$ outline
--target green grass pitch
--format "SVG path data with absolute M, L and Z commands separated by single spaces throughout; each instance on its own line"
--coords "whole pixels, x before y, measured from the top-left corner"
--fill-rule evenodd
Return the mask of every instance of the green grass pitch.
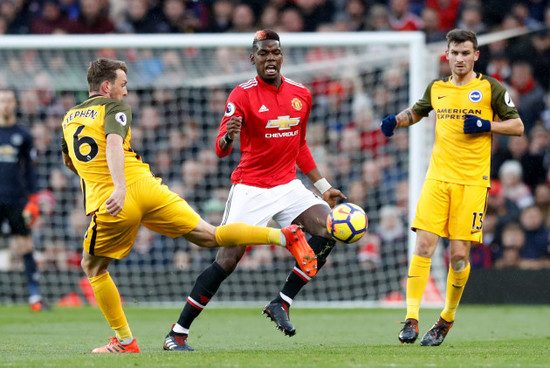
M 275 329 L 274 324 L 261 315 L 262 308 L 207 308 L 193 325 L 189 342 L 196 351 L 183 353 L 163 352 L 162 345 L 164 336 L 179 314 L 179 310 L 129 306 L 125 308 L 132 329 L 140 344 L 142 354 L 90 354 L 91 349 L 104 344 L 112 333 L 99 310 L 91 307 L 75 308 L 55 308 L 49 312 L 33 313 L 25 306 L 0 306 L 0 367 L 200 367 L 272 367 L 276 368 L 361 367 L 550 367 L 550 306 L 464 306 L 459 308 L 455 325 L 441 347 L 421 347 L 418 340 L 415 345 L 401 345 L 396 337 L 401 327 L 397 322 L 404 318 L 404 309 L 316 309 L 294 308 L 290 316 L 297 329 L 297 334 L 290 339 Z M 422 309 L 420 322 L 421 336 L 431 326 L 438 316 L 439 310 Z

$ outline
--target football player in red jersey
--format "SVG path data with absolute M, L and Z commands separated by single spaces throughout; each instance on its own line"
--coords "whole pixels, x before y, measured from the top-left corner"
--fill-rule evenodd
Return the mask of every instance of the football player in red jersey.
M 339 189 L 333 188 L 318 170 L 306 141 L 306 127 L 312 104 L 311 92 L 303 85 L 282 76 L 280 72 L 283 56 L 278 33 L 270 30 L 262 30 L 255 33 L 250 60 L 258 72 L 256 77 L 239 85 L 233 90 L 228 99 L 216 142 L 216 152 L 220 158 L 229 155 L 233 148 L 233 141 L 240 135 L 241 160 L 231 177 L 233 185 L 226 206 L 223 223 L 243 222 L 248 224 L 265 225 L 272 219 L 278 222 L 280 226 L 299 223 L 310 236 L 309 244 L 318 256 L 318 268 L 322 267 L 335 244 L 326 230 L 326 217 L 339 198 L 346 199 Z M 189 350 L 186 341 L 191 323 L 201 313 L 220 285 L 236 267 L 245 252 L 245 247 L 231 247 L 219 251 L 214 262 L 198 276 L 177 323 L 172 328 L 170 335 L 177 337 L 178 344 L 170 344 L 167 350 Z M 279 329 L 289 336 L 294 335 L 296 330 L 289 320 L 288 312 L 294 298 L 312 278 L 296 265 L 292 270 L 279 294 L 264 309 L 264 313 L 274 321 Z M 296 176 L 296 165 L 308 177 L 321 194 L 322 199 L 306 188 Z

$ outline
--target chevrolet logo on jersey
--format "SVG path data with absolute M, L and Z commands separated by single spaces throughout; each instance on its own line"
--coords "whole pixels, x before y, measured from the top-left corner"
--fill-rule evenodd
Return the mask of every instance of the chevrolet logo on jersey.
M 294 126 L 298 125 L 300 121 L 300 118 L 292 118 L 288 115 L 284 116 L 280 116 L 275 120 L 269 120 L 267 123 L 266 128 L 277 128 L 280 130 L 287 130 Z

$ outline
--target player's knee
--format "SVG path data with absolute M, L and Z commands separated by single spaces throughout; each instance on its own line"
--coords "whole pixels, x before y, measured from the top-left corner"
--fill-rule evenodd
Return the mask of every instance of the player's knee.
M 450 262 L 451 266 L 454 271 L 459 272 L 465 269 L 467 265 L 467 261 L 464 259 L 464 255 L 462 256 L 458 255 L 453 255 L 450 260 Z
M 102 262 L 98 262 L 96 259 L 84 256 L 81 261 L 81 266 L 83 270 L 86 274 L 88 278 L 95 277 L 107 272 L 108 263 Z
M 417 242 L 415 254 L 421 257 L 427 258 L 431 258 L 434 252 L 434 247 L 433 249 L 432 245 L 427 242 L 423 241 L 418 241 L 420 242 Z
M 216 263 L 218 263 L 223 270 L 227 273 L 232 273 L 235 269 L 238 263 L 238 260 L 234 258 L 224 258 L 220 259 L 216 258 Z
M 216 256 L 215 262 L 221 266 L 228 274 L 233 272 L 244 253 L 245 247 L 232 247 L 228 248 L 223 248 L 219 250 Z
M 85 272 L 88 277 L 91 277 L 89 276 L 91 269 L 91 262 L 86 258 L 84 256 L 81 260 L 81 267 L 84 272 Z

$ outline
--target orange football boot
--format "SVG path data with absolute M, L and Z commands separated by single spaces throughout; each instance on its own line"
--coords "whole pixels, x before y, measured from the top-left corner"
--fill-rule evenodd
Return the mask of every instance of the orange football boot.
M 135 337 L 131 344 L 126 345 L 122 345 L 116 337 L 110 337 L 109 340 L 110 340 L 109 344 L 94 349 L 91 353 L 140 353 L 140 349 L 137 343 L 137 339 Z
M 300 226 L 294 224 L 281 229 L 287 240 L 286 247 L 289 251 L 296 259 L 301 270 L 311 277 L 315 276 L 317 272 L 317 257 L 309 245 L 305 238 L 305 235 Z

